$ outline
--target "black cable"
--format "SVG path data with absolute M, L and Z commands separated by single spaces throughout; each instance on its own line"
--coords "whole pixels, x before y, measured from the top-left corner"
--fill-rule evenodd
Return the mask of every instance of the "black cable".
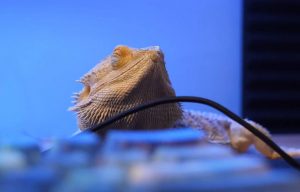
M 294 158 L 289 155 L 284 151 L 273 141 L 257 129 L 247 122 L 226 108 L 219 104 L 211 100 L 205 98 L 186 96 L 181 96 L 175 97 L 169 97 L 155 100 L 148 103 L 142 104 L 120 113 L 108 119 L 103 122 L 82 132 L 89 131 L 95 132 L 106 129 L 106 126 L 111 124 L 118 120 L 119 120 L 131 114 L 156 106 L 163 104 L 181 102 L 188 102 L 204 104 L 208 105 L 220 111 L 247 129 L 275 151 L 291 166 L 300 171 L 300 165 Z

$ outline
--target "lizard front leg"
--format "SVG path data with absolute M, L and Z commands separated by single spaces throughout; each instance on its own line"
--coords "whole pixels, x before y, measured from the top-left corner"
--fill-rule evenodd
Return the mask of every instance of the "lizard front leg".
M 239 124 L 224 116 L 216 114 L 210 113 L 206 113 L 190 110 L 184 110 L 183 113 L 182 119 L 181 119 L 175 123 L 175 127 L 190 127 L 202 129 L 206 133 L 208 142 L 215 143 L 229 144 L 237 151 L 242 153 L 247 151 L 252 144 L 257 150 L 268 158 L 275 159 L 280 157 L 276 152 L 257 137 L 245 128 Z M 245 120 L 268 137 L 271 138 L 271 136 L 267 129 L 259 124 L 249 120 Z M 300 150 L 295 148 L 286 148 L 282 147 L 288 154 L 294 157 L 300 157 Z
M 233 148 L 240 152 L 246 152 L 249 147 L 249 146 L 253 144 L 257 150 L 258 151 L 267 157 L 271 159 L 281 158 L 280 157 L 278 153 L 277 153 L 271 148 L 257 137 L 249 131 L 242 126 L 235 122 L 232 122 L 228 131 L 229 136 L 231 145 Z M 245 120 L 249 123 L 268 137 L 271 138 L 271 136 L 267 129 L 262 126 L 259 124 L 249 120 Z M 288 148 L 282 147 L 283 150 L 291 156 L 294 157 L 300 157 L 300 150 L 295 148 Z

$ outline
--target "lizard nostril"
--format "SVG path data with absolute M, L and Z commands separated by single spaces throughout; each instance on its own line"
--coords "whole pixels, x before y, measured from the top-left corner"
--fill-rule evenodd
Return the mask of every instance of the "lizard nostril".
M 164 55 L 162 51 L 158 50 L 160 51 L 157 51 L 157 53 L 162 60 L 164 59 Z
M 155 51 L 151 53 L 150 57 L 153 62 L 157 63 L 158 62 L 162 62 L 164 58 L 162 52 L 158 51 Z

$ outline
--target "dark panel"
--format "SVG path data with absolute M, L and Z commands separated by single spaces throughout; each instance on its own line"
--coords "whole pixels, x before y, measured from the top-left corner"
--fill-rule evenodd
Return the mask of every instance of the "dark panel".
M 294 0 L 244 0 L 244 7 L 243 48 L 243 115 L 260 123 L 269 128 L 272 132 L 289 132 L 287 133 L 300 132 L 300 1 Z

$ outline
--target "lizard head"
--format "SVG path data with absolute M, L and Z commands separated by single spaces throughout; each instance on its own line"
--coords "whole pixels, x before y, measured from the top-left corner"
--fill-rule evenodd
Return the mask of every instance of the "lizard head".
M 85 129 L 95 125 L 114 115 L 138 105 L 154 99 L 176 95 L 172 87 L 165 67 L 164 56 L 162 52 L 158 46 L 136 49 L 121 45 L 116 47 L 111 54 L 98 64 L 78 81 L 83 84 L 83 88 L 79 93 L 75 93 L 75 105 L 69 109 L 77 113 L 78 124 L 80 129 Z M 181 110 L 179 104 L 169 104 L 161 106 L 131 115 L 111 125 L 112 128 L 127 128 L 131 129 L 162 128 L 171 126 L 174 121 L 180 118 Z

